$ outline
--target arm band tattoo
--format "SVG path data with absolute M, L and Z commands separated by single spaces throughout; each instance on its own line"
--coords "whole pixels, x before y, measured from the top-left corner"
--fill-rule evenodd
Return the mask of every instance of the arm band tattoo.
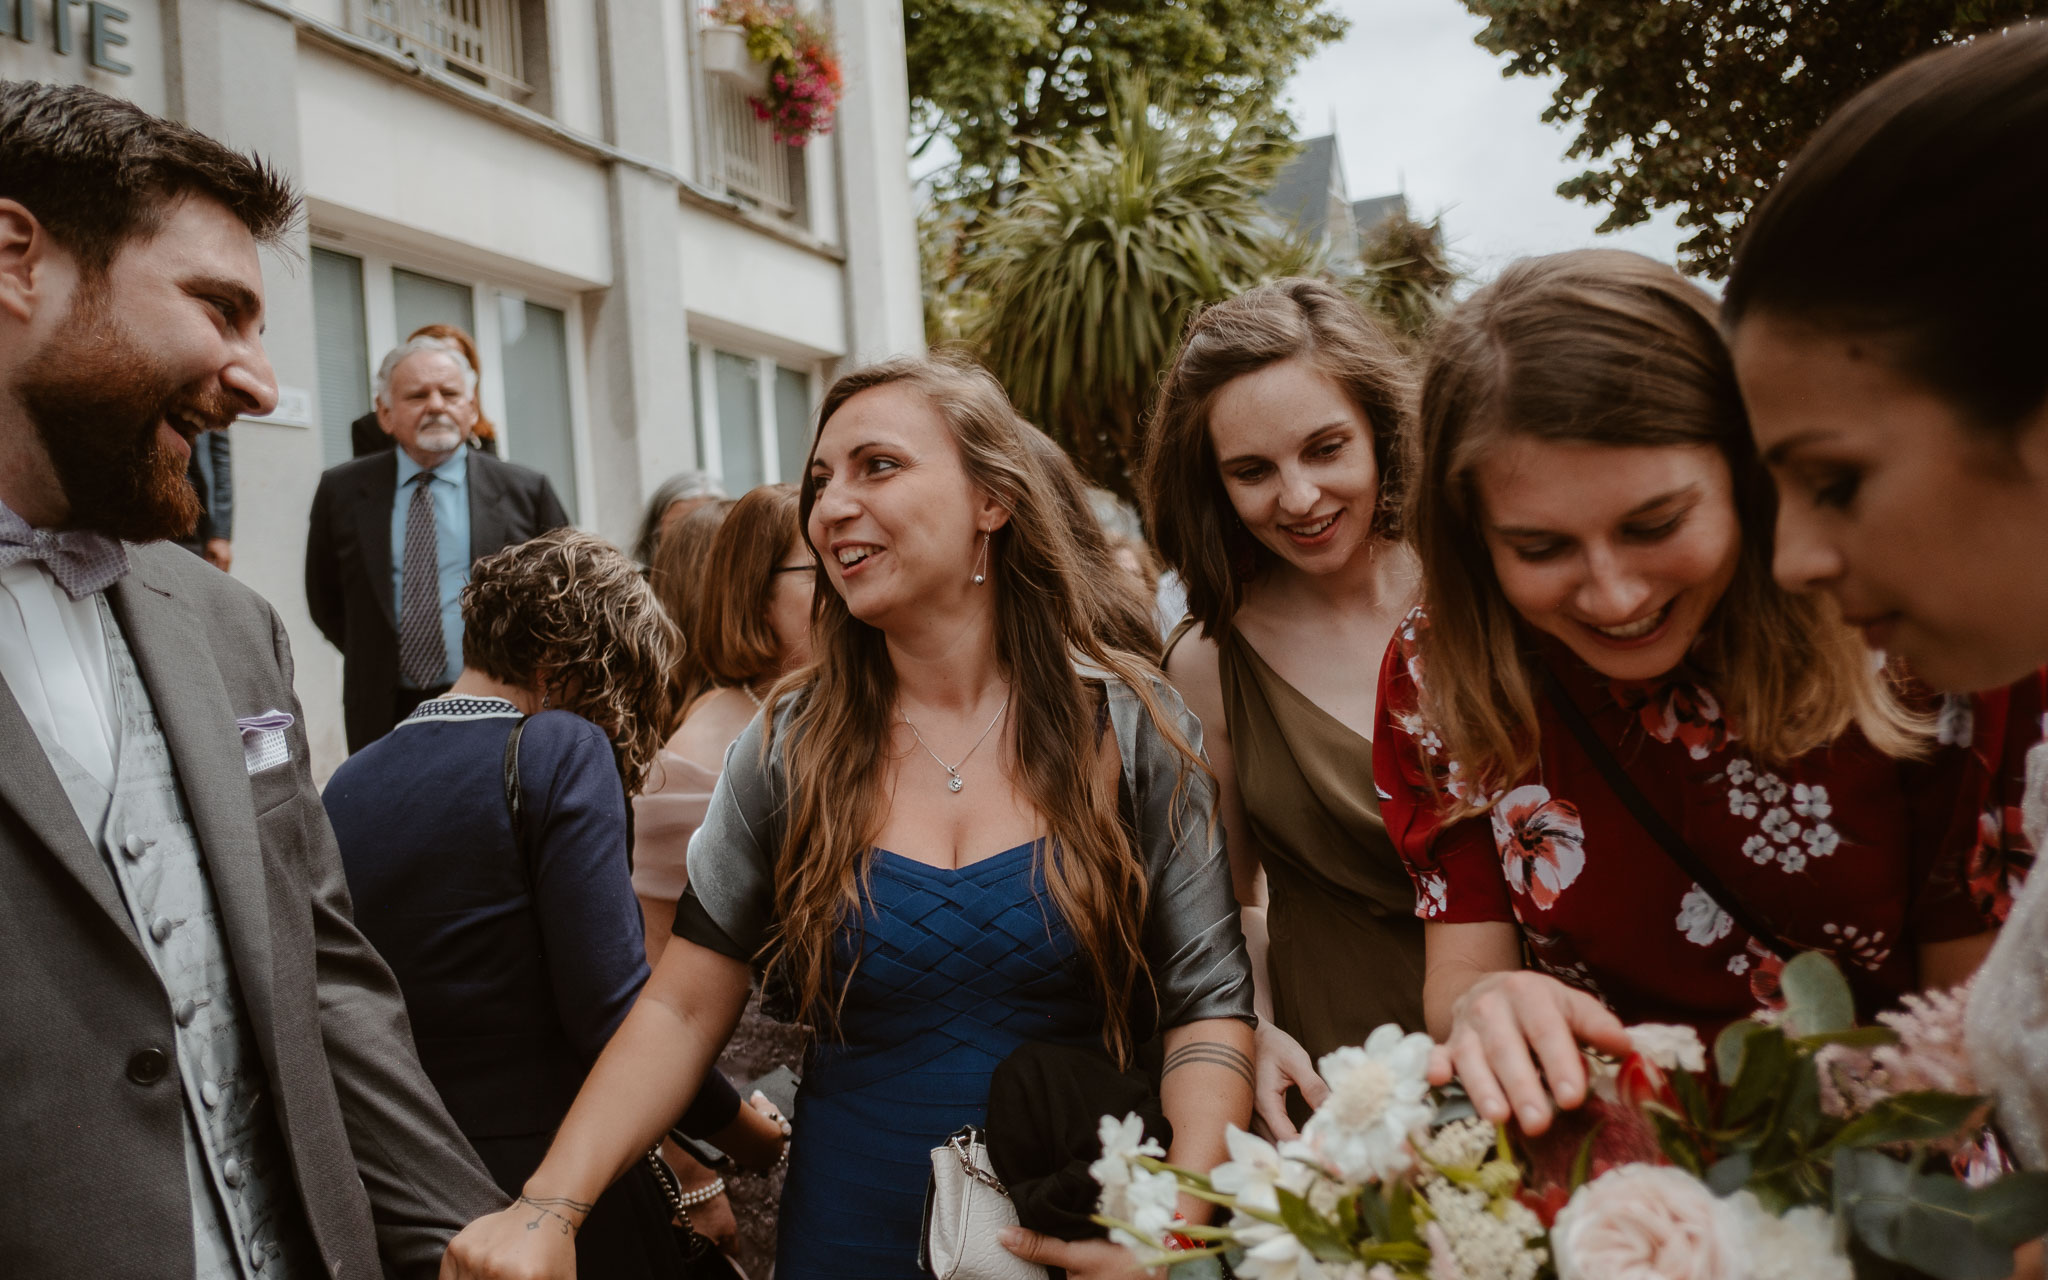
M 554 1218 L 561 1224 L 558 1229 L 561 1235 L 573 1235 L 580 1224 L 558 1210 L 568 1209 L 587 1217 L 593 1206 L 589 1204 L 564 1197 L 531 1197 L 521 1194 L 514 1203 L 524 1204 L 538 1211 L 538 1215 L 525 1227 L 529 1231 L 540 1229 L 546 1218 Z
M 1234 1047 L 1220 1042 L 1196 1041 L 1172 1050 L 1165 1058 L 1161 1072 L 1162 1078 L 1181 1066 L 1200 1063 L 1216 1066 L 1237 1074 L 1249 1087 L 1254 1084 L 1252 1059 Z

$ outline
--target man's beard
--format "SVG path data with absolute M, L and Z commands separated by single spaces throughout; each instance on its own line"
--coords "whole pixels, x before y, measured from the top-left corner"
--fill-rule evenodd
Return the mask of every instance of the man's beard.
M 69 509 L 64 528 L 91 530 L 124 540 L 144 542 L 189 536 L 203 510 L 186 474 L 187 460 L 157 437 L 158 421 L 168 419 L 180 432 L 187 429 L 179 414 L 224 427 L 237 416 L 231 395 L 224 387 L 181 387 L 158 359 L 111 316 L 109 307 L 81 296 L 63 330 L 71 339 L 54 343 L 25 368 L 17 393 L 48 455 Z

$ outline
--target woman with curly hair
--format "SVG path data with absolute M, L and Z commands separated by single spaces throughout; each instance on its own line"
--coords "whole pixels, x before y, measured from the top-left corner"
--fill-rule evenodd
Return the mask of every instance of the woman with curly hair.
M 638 791 L 671 716 L 674 629 L 630 561 L 599 537 L 560 529 L 478 561 L 463 596 L 464 668 L 457 682 L 339 768 L 324 793 L 361 928 L 392 969 L 405 996 L 422 1062 L 452 1115 L 508 1196 L 530 1176 L 591 1066 L 632 1005 L 648 975 L 627 864 L 629 795 Z M 597 1206 L 576 1245 L 584 1275 L 671 1277 L 681 1268 L 666 1202 L 649 1168 L 642 1163 Z M 780 1123 L 749 1106 L 713 1071 L 682 1124 L 749 1164 L 772 1164 L 780 1150 Z

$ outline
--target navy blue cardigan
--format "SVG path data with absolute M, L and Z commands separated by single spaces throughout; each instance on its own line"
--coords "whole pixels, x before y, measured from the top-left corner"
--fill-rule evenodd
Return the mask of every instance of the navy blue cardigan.
M 629 1010 L 648 976 L 640 911 L 630 883 L 626 803 L 610 743 L 598 726 L 568 711 L 545 711 L 529 719 L 519 748 L 526 867 L 514 843 L 503 783 L 504 748 L 519 712 L 499 699 L 446 698 L 433 701 L 340 766 L 322 797 L 336 833 L 359 927 L 393 970 L 404 995 L 422 1063 L 462 1131 L 473 1139 L 547 1134 L 560 1124 L 591 1066 Z M 740 1101 L 729 1083 L 713 1069 L 681 1126 L 695 1136 L 708 1136 L 734 1119 Z

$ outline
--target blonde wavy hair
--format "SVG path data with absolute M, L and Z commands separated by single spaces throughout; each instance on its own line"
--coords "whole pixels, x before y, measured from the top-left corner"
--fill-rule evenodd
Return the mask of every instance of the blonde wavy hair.
M 1104 1043 L 1114 1057 L 1128 1062 L 1134 1046 L 1129 1001 L 1152 988 L 1143 953 L 1148 884 L 1145 864 L 1118 810 L 1118 779 L 1099 768 L 1097 719 L 1100 695 L 1075 666 L 1079 661 L 1107 671 L 1128 685 L 1181 763 L 1180 785 L 1208 776 L 1205 765 L 1156 695 L 1162 678 L 1152 662 L 1114 645 L 1087 576 L 1102 572 L 1103 559 L 1085 546 L 1039 445 L 991 374 L 955 357 L 903 357 L 848 374 L 832 385 L 821 406 L 819 431 L 855 396 L 881 386 L 904 385 L 925 396 L 950 427 L 969 481 L 1009 511 L 1009 521 L 994 535 L 988 563 L 999 665 L 1012 682 L 1011 719 L 1019 784 L 1047 822 L 1046 885 L 1080 952 L 1105 1008 Z M 836 1027 L 850 973 L 837 973 L 833 940 L 849 919 L 857 919 L 875 837 L 885 816 L 879 780 L 895 715 L 896 677 L 882 632 L 853 616 L 835 589 L 815 593 L 812 663 L 779 683 L 777 693 L 800 691 L 787 732 L 788 819 L 777 864 L 776 923 L 762 958 L 809 1018 Z M 817 490 L 806 483 L 799 508 L 805 540 Z
M 1529 629 L 1505 597 L 1483 538 L 1474 472 L 1481 458 L 1507 436 L 1611 446 L 1710 446 L 1721 452 L 1731 471 L 1742 544 L 1736 575 L 1705 624 L 1692 658 L 1758 760 L 1779 764 L 1823 746 L 1854 724 L 1886 754 L 1908 757 L 1924 749 L 1930 725 L 1901 703 L 1893 682 L 1826 597 L 1787 593 L 1772 576 L 1776 492 L 1754 446 L 1713 300 L 1671 268 L 1623 250 L 1583 250 L 1518 261 L 1439 323 L 1426 353 L 1407 527 L 1423 568 L 1426 623 L 1416 637 L 1428 678 L 1422 690 L 1422 712 L 1466 777 L 1464 812 L 1535 766 L 1538 746 Z
M 522 686 L 545 682 L 552 694 L 551 705 L 580 715 L 598 725 L 612 742 L 619 772 L 628 796 L 636 795 L 677 714 L 673 670 L 680 644 L 679 633 L 632 562 L 606 540 L 574 529 L 558 529 L 476 561 L 461 599 L 464 664 L 505 683 Z

